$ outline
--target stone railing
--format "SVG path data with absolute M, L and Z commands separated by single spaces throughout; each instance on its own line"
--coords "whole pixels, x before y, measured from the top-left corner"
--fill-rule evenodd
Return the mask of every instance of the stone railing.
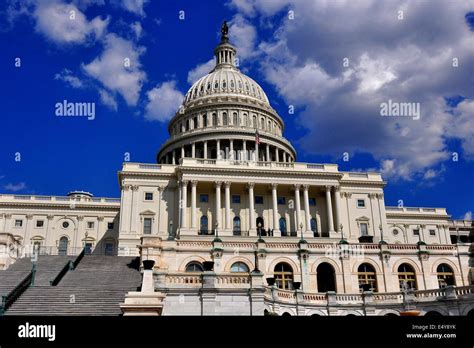
M 404 207 L 386 206 L 386 208 L 385 209 L 387 213 L 399 212 L 410 213 L 418 213 L 422 214 L 426 213 L 435 214 L 447 215 L 447 213 L 446 208 L 436 208 L 414 207 Z
M 202 278 L 200 273 L 168 273 L 165 277 L 165 281 L 166 285 L 199 285 L 199 287 L 202 283 Z
M 60 203 L 66 202 L 69 204 L 75 204 L 76 202 L 85 203 L 92 203 L 90 202 L 99 203 L 120 203 L 120 198 L 89 197 L 50 196 L 24 195 L 14 195 L 2 194 L 0 197 L 0 202 L 7 202 L 9 203 L 13 201 L 30 202 L 62 202 Z

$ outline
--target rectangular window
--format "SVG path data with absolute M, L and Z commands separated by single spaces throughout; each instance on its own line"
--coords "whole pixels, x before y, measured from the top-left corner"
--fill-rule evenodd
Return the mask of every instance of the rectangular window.
M 44 221 L 42 220 L 37 220 L 36 223 L 36 227 L 40 228 L 44 226 Z
M 151 230 L 152 220 L 151 218 L 144 218 L 144 223 L 143 225 L 144 229 L 143 233 L 146 234 L 151 234 Z
M 23 221 L 24 220 L 15 220 L 15 227 L 22 227 Z
M 112 222 L 108 222 L 107 226 L 108 230 L 112 230 L 114 227 L 114 223 Z
M 90 229 L 94 228 L 94 222 L 92 221 L 88 221 L 87 224 L 87 228 Z
M 316 206 L 316 198 L 309 198 L 309 205 L 312 206 Z
M 232 203 L 236 204 L 240 204 L 241 203 L 240 196 L 241 195 L 232 195 Z
M 286 198 L 284 197 L 278 197 L 277 200 L 278 205 L 285 205 L 286 203 Z
M 365 206 L 365 200 L 363 199 L 358 199 L 357 202 L 357 207 L 362 208 L 366 207 Z
M 200 202 L 203 203 L 207 203 L 209 202 L 209 198 L 208 194 L 200 194 Z
M 436 235 L 436 231 L 432 229 L 433 230 L 429 230 L 429 232 L 431 236 L 435 236 Z
M 418 236 L 419 236 L 420 232 L 419 234 L 419 229 L 414 229 L 413 231 L 413 235 Z
M 360 230 L 361 236 L 367 236 L 368 234 L 368 227 L 367 223 L 361 223 L 360 226 Z
M 145 195 L 145 200 L 148 201 L 152 201 L 153 199 L 153 193 L 151 192 L 146 192 Z
M 263 204 L 263 196 L 255 196 L 255 204 Z

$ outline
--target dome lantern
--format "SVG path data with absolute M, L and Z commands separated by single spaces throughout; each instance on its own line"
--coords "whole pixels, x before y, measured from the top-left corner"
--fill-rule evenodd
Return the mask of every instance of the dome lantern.
M 219 45 L 214 49 L 214 53 L 216 58 L 216 65 L 215 69 L 228 68 L 235 68 L 235 61 L 236 49 L 229 43 L 228 30 L 227 22 L 225 20 L 221 27 L 221 41 Z

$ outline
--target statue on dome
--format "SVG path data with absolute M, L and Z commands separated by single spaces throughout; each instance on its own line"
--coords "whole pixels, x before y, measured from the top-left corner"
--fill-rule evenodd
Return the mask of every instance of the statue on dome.
M 223 42 L 227 42 L 229 40 L 228 35 L 228 29 L 229 29 L 226 21 L 224 21 L 221 27 L 221 41 Z

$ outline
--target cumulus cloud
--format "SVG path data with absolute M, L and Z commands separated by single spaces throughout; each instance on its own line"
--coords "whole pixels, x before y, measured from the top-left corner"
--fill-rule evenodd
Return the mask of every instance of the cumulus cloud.
M 237 51 L 237 57 L 244 60 L 255 56 L 258 52 L 255 48 L 256 41 L 257 37 L 257 33 L 255 27 L 247 20 L 241 15 L 237 14 L 232 19 L 229 24 L 229 33 L 232 44 L 236 47 Z
M 55 75 L 54 79 L 63 81 L 67 84 L 74 88 L 82 88 L 84 85 L 81 79 L 80 79 L 72 74 L 72 71 L 66 68 L 59 73 L 55 74 Z
M 4 187 L 5 190 L 8 191 L 13 192 L 17 192 L 22 190 L 26 188 L 26 184 L 23 182 L 21 182 L 16 184 L 10 183 L 6 184 Z
M 165 122 L 169 120 L 179 108 L 183 100 L 184 96 L 180 91 L 176 89 L 176 81 L 166 81 L 147 92 L 148 101 L 146 107 L 145 118 L 149 120 L 156 120 L 161 122 Z
M 87 74 L 101 82 L 104 87 L 113 92 L 119 93 L 125 100 L 127 104 L 133 106 L 137 104 L 142 86 L 146 79 L 146 73 L 141 69 L 140 57 L 145 51 L 145 47 L 137 47 L 130 41 L 124 39 L 114 34 L 108 34 L 105 38 L 105 44 L 104 49 L 101 55 L 88 64 L 83 64 L 82 67 Z
M 389 2 L 382 5 L 374 1 L 320 1 L 310 2 L 294 0 L 271 1 L 261 0 L 234 0 L 232 4 L 243 16 L 260 17 L 255 22 L 262 23 L 271 21 L 275 25 L 273 38 L 258 45 L 260 68 L 266 80 L 272 84 L 286 103 L 299 106 L 303 109 L 294 121 L 308 131 L 298 142 L 302 151 L 312 154 L 331 155 L 338 159 L 342 153 L 370 153 L 378 163 L 384 176 L 411 180 L 416 177 L 433 180 L 439 176 L 438 166 L 450 157 L 448 141 L 454 138 L 460 139 L 466 158 L 473 158 L 474 151 L 473 128 L 474 124 L 472 79 L 467 78 L 474 70 L 474 37 L 465 20 L 465 14 L 473 9 L 467 0 L 455 3 L 438 0 L 431 2 Z M 419 103 L 421 114 L 419 121 L 409 117 L 381 117 L 380 105 L 389 101 Z M 455 107 L 448 108 L 444 98 L 458 93 L 467 99 Z M 286 12 L 291 9 L 296 19 L 289 20 Z M 404 10 L 404 20 L 398 20 L 398 10 Z M 453 68 L 453 58 L 458 58 L 459 66 Z
M 127 11 L 128 11 L 142 17 L 146 17 L 145 16 L 144 6 L 150 1 L 148 0 L 113 0 L 112 3 L 113 3 L 120 6 Z
M 205 63 L 196 66 L 195 68 L 188 72 L 187 80 L 189 84 L 193 84 L 195 82 L 200 78 L 209 73 L 215 66 L 215 59 L 213 58 L 211 59 Z
M 110 94 L 110 93 L 103 89 L 99 89 L 98 91 L 100 98 L 101 102 L 105 105 L 110 109 L 116 111 L 117 111 L 118 107 L 117 103 L 113 95 Z
M 143 29 L 141 23 L 137 21 L 137 22 L 132 23 L 130 26 L 132 31 L 135 36 L 136 40 L 139 40 L 141 37 L 143 33 Z
M 472 220 L 472 211 L 469 211 L 465 213 L 463 219 L 466 220 Z
M 102 37 L 105 32 L 110 18 L 103 19 L 98 16 L 89 21 L 83 13 L 73 4 L 66 4 L 54 1 L 38 1 L 34 10 L 33 14 L 36 20 L 36 30 L 49 39 L 57 43 L 84 43 L 92 39 L 96 39 Z

